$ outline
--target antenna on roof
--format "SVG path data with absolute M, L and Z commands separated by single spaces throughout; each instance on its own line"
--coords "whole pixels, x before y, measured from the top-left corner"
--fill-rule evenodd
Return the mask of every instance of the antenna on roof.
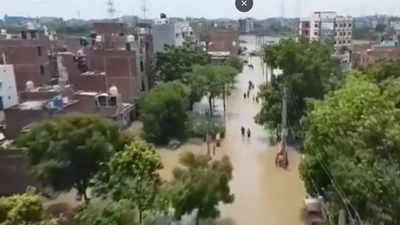
M 148 10 L 147 5 L 147 0 L 142 0 L 142 4 L 141 9 L 143 13 L 143 19 L 146 19 L 146 14 Z
M 115 9 L 113 0 L 107 0 L 107 13 L 108 13 L 110 18 L 113 18 L 115 14 L 116 10 Z

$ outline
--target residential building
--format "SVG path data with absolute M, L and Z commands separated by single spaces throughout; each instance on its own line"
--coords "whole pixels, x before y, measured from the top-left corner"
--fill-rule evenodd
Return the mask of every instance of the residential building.
M 121 95 L 116 87 L 112 86 L 107 92 L 95 92 L 75 91 L 71 86 L 68 85 L 64 86 L 53 86 L 32 88 L 27 91 L 20 93 L 21 99 L 21 103 L 5 109 L 6 125 L 4 132 L 7 139 L 13 139 L 21 132 L 27 132 L 37 124 L 58 115 L 64 115 L 74 113 L 84 113 L 98 115 L 113 120 L 122 128 L 130 124 L 132 118 L 131 116 L 134 109 L 134 105 L 129 103 L 122 102 Z
M 20 34 L 16 38 L 6 39 L 0 39 L 0 64 L 10 64 L 14 66 L 15 78 L 18 92 L 24 90 L 26 82 L 31 81 L 36 85 L 43 85 L 48 84 L 52 76 L 50 68 L 49 54 L 51 47 L 50 41 L 46 36 L 42 36 L 40 31 L 35 29 L 30 29 L 26 30 L 22 30 Z
M 352 37 L 353 21 L 352 17 L 348 16 L 339 16 L 336 12 L 330 11 L 325 11 L 323 12 L 315 12 L 311 17 L 307 18 L 301 18 L 299 25 L 299 35 L 308 39 L 311 41 L 330 42 L 334 42 L 335 49 L 336 51 L 335 56 L 337 56 L 343 65 L 349 65 L 351 60 Z
M 353 68 L 364 67 L 375 63 L 381 60 L 396 60 L 400 59 L 400 47 L 397 41 L 389 41 L 388 44 L 383 43 L 373 44 L 369 44 L 354 46 L 354 50 L 352 54 L 353 62 Z
M 233 56 L 238 54 L 239 42 L 238 40 L 239 36 L 237 32 L 230 30 L 220 29 L 216 29 L 210 31 L 208 46 L 207 51 L 209 55 L 215 58 Z
M 11 107 L 18 104 L 19 102 L 17 90 L 16 86 L 15 75 L 13 65 L 0 65 L 0 111 Z
M 254 31 L 254 20 L 250 18 L 245 18 L 247 19 L 240 19 L 239 22 L 239 32 L 242 33 L 250 33 Z
M 163 52 L 165 45 L 171 46 L 180 47 L 188 40 L 192 41 L 194 37 L 194 33 L 188 22 L 173 22 L 166 18 L 163 18 L 156 21 L 156 23 L 152 26 L 153 46 L 154 52 Z
M 14 69 L 12 65 L 0 65 L 0 122 L 3 122 L 5 120 L 4 109 L 7 109 L 15 105 L 19 102 L 16 85 Z

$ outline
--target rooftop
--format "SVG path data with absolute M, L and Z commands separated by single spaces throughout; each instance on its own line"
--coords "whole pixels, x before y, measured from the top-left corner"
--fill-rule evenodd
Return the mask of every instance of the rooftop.
M 44 100 L 42 101 L 27 101 L 15 106 L 17 109 L 22 110 L 41 110 L 46 103 L 48 101 L 44 101 Z

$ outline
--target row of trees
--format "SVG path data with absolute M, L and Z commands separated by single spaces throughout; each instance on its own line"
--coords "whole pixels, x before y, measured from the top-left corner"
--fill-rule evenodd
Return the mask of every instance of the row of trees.
M 313 196 L 321 195 L 327 200 L 330 222 L 336 225 L 340 209 L 345 209 L 348 218 L 366 224 L 376 224 L 389 225 L 400 224 L 399 209 L 400 180 L 398 176 L 400 172 L 400 132 L 399 125 L 400 101 L 399 95 L 400 85 L 400 61 L 384 61 L 357 71 L 352 71 L 346 74 L 340 72 L 335 61 L 331 56 L 333 46 L 305 41 L 283 40 L 278 45 L 265 47 L 265 61 L 274 68 L 280 68 L 285 72 L 270 84 L 262 87 L 260 95 L 264 101 L 261 110 L 255 120 L 272 130 L 278 130 L 281 122 L 283 85 L 288 87 L 288 124 L 300 143 L 304 154 L 300 167 L 300 172 L 308 193 Z
M 305 158 L 301 164 L 300 171 L 308 192 L 314 195 L 321 193 L 329 200 L 329 208 L 333 216 L 337 216 L 339 208 L 347 209 L 349 216 L 362 221 L 366 224 L 375 224 L 394 225 L 400 223 L 400 218 L 398 213 L 400 209 L 400 180 L 398 176 L 400 172 L 400 122 L 399 94 L 400 82 L 400 62 L 389 62 L 380 63 L 349 74 L 343 87 L 327 95 L 324 100 L 316 101 L 311 104 L 305 124 L 305 139 L 304 146 Z
M 298 41 L 291 39 L 282 40 L 276 45 L 269 45 L 264 48 L 264 60 L 271 68 L 280 68 L 284 73 L 280 76 L 274 78 L 272 83 L 260 87 L 259 97 L 264 100 L 261 111 L 256 115 L 256 122 L 264 126 L 278 135 L 281 122 L 282 102 L 283 89 L 285 85 L 288 90 L 288 116 L 287 114 L 288 123 L 294 136 L 300 136 L 302 131 L 300 122 L 302 117 L 306 114 L 308 102 L 313 99 L 322 99 L 324 94 L 340 85 L 343 76 L 335 61 L 331 56 L 333 52 L 333 45 L 327 45 L 302 39 Z
M 189 214 L 196 211 L 197 220 L 204 218 L 215 218 L 219 215 L 218 206 L 219 202 L 228 203 L 233 201 L 228 184 L 232 177 L 232 167 L 229 159 L 225 157 L 220 161 L 213 161 L 207 156 L 199 156 L 189 153 L 182 156 L 182 167 L 174 171 L 174 180 L 170 182 L 163 181 L 159 175 L 159 170 L 163 168 L 160 157 L 153 146 L 138 138 L 120 134 L 115 124 L 110 121 L 89 115 L 73 115 L 56 118 L 41 125 L 30 132 L 19 137 L 16 143 L 16 147 L 25 151 L 31 162 L 34 175 L 44 185 L 50 187 L 57 193 L 74 189 L 78 190 L 79 195 L 83 196 L 86 203 L 82 211 L 77 214 L 75 223 L 81 225 L 119 225 L 148 224 L 164 216 L 179 219 L 185 214 Z M 0 224 L 57 225 L 57 221 L 48 216 L 39 197 L 33 193 L 28 192 L 23 195 L 0 199 Z M 192 182 L 196 180 L 204 180 L 199 183 Z M 171 209 L 175 210 L 173 214 L 169 213 Z M 210 186 L 204 184 L 215 184 Z
M 157 54 L 157 61 L 155 70 L 157 71 L 158 85 L 149 92 L 144 98 L 141 103 L 140 112 L 144 127 L 145 139 L 158 144 L 165 144 L 172 139 L 181 139 L 185 138 L 187 129 L 190 122 L 187 112 L 192 109 L 194 103 L 200 101 L 203 97 L 207 97 L 210 109 L 210 116 L 212 116 L 214 111 L 214 100 L 221 97 L 224 101 L 224 111 L 226 106 L 225 100 L 233 88 L 235 77 L 243 68 L 243 64 L 239 58 L 235 57 L 229 58 L 221 65 L 210 64 L 207 57 L 189 48 L 176 48 L 167 46 L 163 52 Z

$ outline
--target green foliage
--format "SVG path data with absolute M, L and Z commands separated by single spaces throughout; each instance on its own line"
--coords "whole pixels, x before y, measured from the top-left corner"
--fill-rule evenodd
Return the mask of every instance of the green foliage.
M 100 181 L 94 191 L 99 195 L 105 198 L 111 197 L 115 201 L 119 201 L 125 199 L 132 203 L 138 210 L 139 214 L 138 218 L 139 220 L 138 224 L 142 224 L 143 216 L 143 212 L 150 210 L 156 209 L 156 200 L 160 183 L 160 179 L 157 171 L 162 168 L 161 159 L 154 147 L 139 139 L 135 139 L 133 142 L 125 146 L 124 150 L 116 153 L 107 164 L 104 172 L 100 175 L 99 179 Z
M 242 72 L 243 71 L 243 67 L 244 65 L 242 61 L 239 57 L 233 56 L 231 57 L 230 57 L 226 60 L 225 64 L 229 66 L 230 66 L 235 69 L 239 72 Z
M 193 71 L 184 75 L 183 82 L 188 85 L 191 89 L 191 93 L 190 98 L 191 103 L 201 100 L 202 97 L 207 96 L 208 98 L 209 104 L 211 111 L 211 115 L 213 112 L 213 106 L 212 102 L 215 98 L 220 97 L 226 94 L 229 94 L 230 90 L 233 89 L 233 84 L 238 71 L 232 67 L 228 66 L 214 65 L 209 64 L 204 66 L 197 65 L 193 66 Z
M 114 152 L 121 147 L 119 132 L 118 127 L 111 121 L 92 115 L 83 115 L 77 114 L 56 118 L 44 123 L 30 132 L 19 137 L 16 141 L 16 146 L 24 150 L 27 154 L 33 166 L 33 173 L 43 184 L 52 186 L 55 190 L 67 191 L 74 187 L 78 190 L 79 194 L 84 196 L 85 200 L 88 200 L 86 190 L 90 185 L 90 181 L 100 169 L 100 164 L 106 162 Z
M 184 138 L 185 132 L 185 123 L 187 119 L 186 111 L 188 108 L 188 100 L 189 90 L 186 86 L 179 82 L 167 82 L 159 85 L 152 89 L 145 97 L 141 106 L 141 120 L 143 121 L 145 138 L 150 141 L 160 144 L 166 144 L 171 139 L 176 138 L 180 139 Z
M 301 177 L 305 182 L 307 190 L 310 194 L 323 193 L 328 199 L 332 207 L 331 213 L 337 216 L 339 209 L 345 207 L 342 199 L 336 190 L 338 186 L 345 194 L 351 204 L 357 211 L 365 224 L 395 225 L 400 223 L 400 217 L 398 213 L 400 209 L 400 181 L 398 177 L 400 170 L 399 164 L 400 154 L 400 126 L 399 122 L 400 112 L 395 103 L 376 83 L 372 82 L 368 75 L 360 73 L 354 73 L 348 78 L 345 86 L 329 95 L 322 101 L 317 101 L 313 103 L 307 118 L 304 147 L 305 151 L 305 158 L 302 162 L 300 168 Z M 334 178 L 335 184 L 331 181 L 330 176 Z
M 77 216 L 77 225 L 137 225 L 136 220 L 137 222 L 137 214 L 134 207 L 130 201 L 126 200 L 120 200 L 122 201 L 104 202 L 96 202 L 96 204 L 91 204 L 84 209 L 82 213 Z
M 180 158 L 180 162 L 184 167 L 175 168 L 173 172 L 175 180 L 171 183 L 171 203 L 175 211 L 175 218 L 179 219 L 186 214 L 190 214 L 194 211 L 197 210 L 196 224 L 198 225 L 200 219 L 212 218 L 216 218 L 219 216 L 220 212 L 218 208 L 219 203 L 232 203 L 234 199 L 234 195 L 230 193 L 229 182 L 232 178 L 232 164 L 227 156 L 223 157 L 221 161 L 211 161 L 211 157 L 204 155 L 195 155 L 191 152 L 187 152 Z
M 182 48 L 166 46 L 164 52 L 158 52 L 157 55 L 156 69 L 159 73 L 159 80 L 166 82 L 171 81 L 180 80 L 185 72 L 192 72 L 192 66 L 196 64 L 203 65 L 207 63 L 207 57 L 204 56 L 189 48 Z
M 277 130 L 278 126 L 281 122 L 281 109 L 283 90 L 284 85 L 288 86 L 288 123 L 291 129 L 297 134 L 301 129 L 300 119 L 305 115 L 307 107 L 308 100 L 313 99 L 322 99 L 324 94 L 340 85 L 342 78 L 339 68 L 331 56 L 334 48 L 330 45 L 322 44 L 305 40 L 296 41 L 291 39 L 280 40 L 279 45 L 272 45 L 264 47 L 264 59 L 267 64 L 273 68 L 279 68 L 283 70 L 283 74 L 274 80 L 271 84 L 262 86 L 260 91 L 259 96 L 263 101 L 262 110 L 256 115 L 256 122 L 263 125 L 272 130 Z
M 58 223 L 56 219 L 52 219 L 46 212 L 42 202 L 39 196 L 35 194 L 33 190 L 27 190 L 27 192 L 23 194 L 19 195 L 15 195 L 8 197 L 0 197 L 0 224 L 3 225 L 57 225 Z

